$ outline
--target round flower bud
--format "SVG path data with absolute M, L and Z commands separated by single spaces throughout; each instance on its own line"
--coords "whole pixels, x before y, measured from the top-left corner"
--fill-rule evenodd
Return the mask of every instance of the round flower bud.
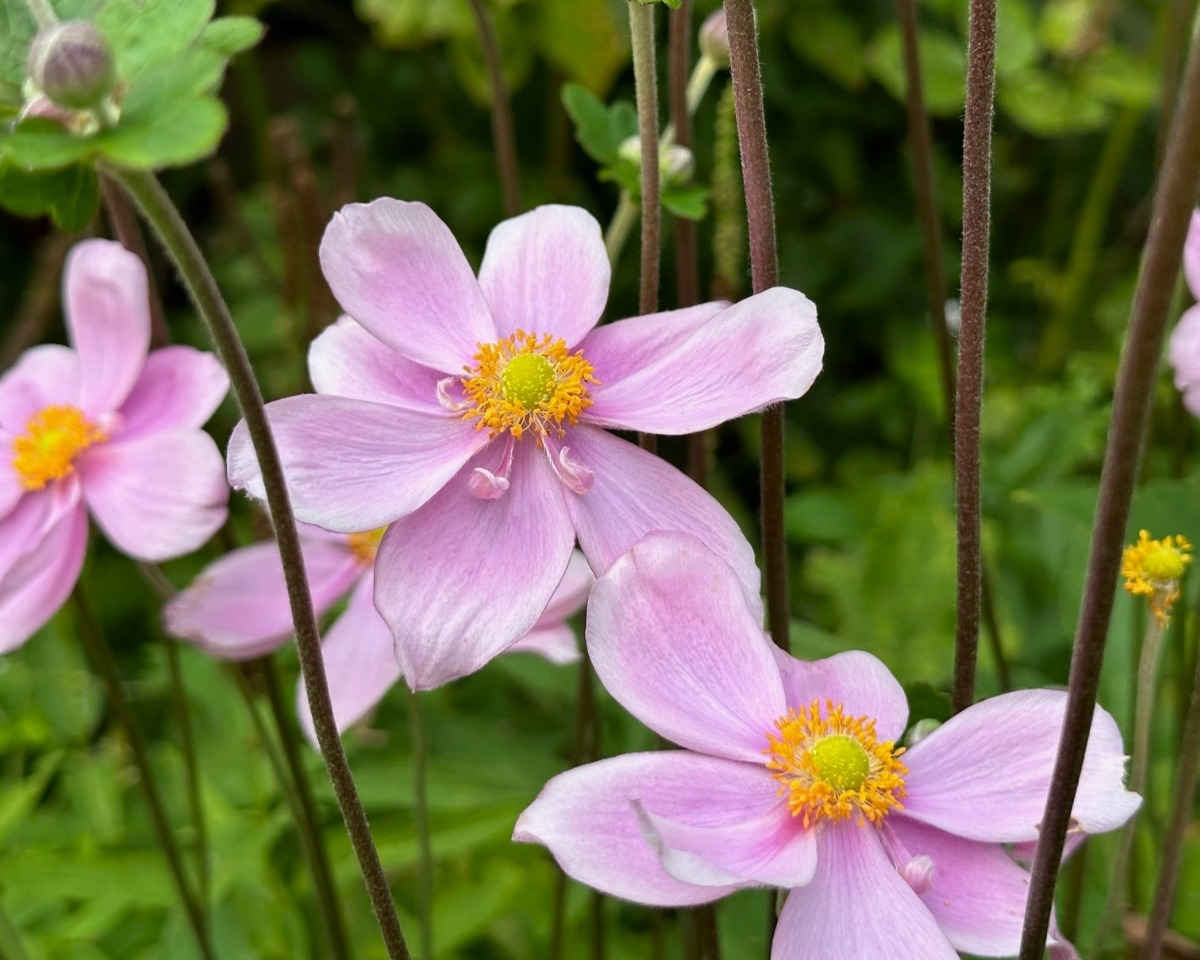
M 728 31 L 724 9 L 722 7 L 706 18 L 701 27 L 699 35 L 699 46 L 702 54 L 721 67 L 728 68 L 730 60 Z
M 694 172 L 695 164 L 692 152 L 687 148 L 678 144 L 670 144 L 663 149 L 660 158 L 660 169 L 664 182 L 669 185 L 680 185 L 690 181 Z
M 39 32 L 30 49 L 27 65 L 28 73 L 36 88 L 57 105 L 72 109 L 81 110 L 97 106 L 112 92 L 116 79 L 114 62 L 110 45 L 95 26 L 85 21 L 67 21 L 46 27 Z
M 641 152 L 640 137 L 636 135 L 628 137 L 622 141 L 618 148 L 618 159 L 640 169 L 641 161 Z

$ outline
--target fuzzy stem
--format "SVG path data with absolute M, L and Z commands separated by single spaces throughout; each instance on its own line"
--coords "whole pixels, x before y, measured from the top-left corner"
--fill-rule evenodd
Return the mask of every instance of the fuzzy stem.
M 1157 886 L 1151 907 L 1140 960 L 1159 960 L 1169 920 L 1181 863 L 1185 835 L 1192 821 L 1193 800 L 1200 771 L 1200 662 L 1198 662 L 1177 763 L 1177 774 L 1170 816 L 1163 838 L 1162 858 Z
M 1144 797 L 1146 787 L 1158 664 L 1165 628 L 1156 615 L 1150 615 L 1142 643 L 1137 670 L 1133 740 L 1131 750 L 1132 761 L 1128 789 Z M 1124 915 L 1124 897 L 1122 893 L 1128 874 L 1138 821 L 1136 815 L 1123 826 L 1119 839 L 1118 850 L 1111 872 L 1109 885 L 1092 944 L 1090 956 L 1100 956 L 1116 918 Z
M 336 960 L 347 960 L 351 955 L 335 882 L 311 784 L 301 756 L 299 739 L 295 727 L 294 710 L 284 698 L 278 672 L 273 658 L 268 655 L 259 660 L 264 678 L 269 704 L 296 799 L 297 823 L 302 835 L 313 876 L 315 892 L 331 955 Z
M 730 64 L 747 215 L 753 293 L 758 293 L 778 285 L 778 265 L 770 167 L 753 0 L 724 0 L 730 47 Z M 761 455 L 760 478 L 762 547 L 770 633 L 775 643 L 783 650 L 790 650 L 789 633 L 788 559 L 785 535 L 784 408 L 782 404 L 765 409 L 761 416 Z
M 429 824 L 427 779 L 428 745 L 424 721 L 418 695 L 410 690 L 408 694 L 410 728 L 413 756 L 414 827 L 417 834 L 419 854 L 419 899 L 421 918 L 419 937 L 422 960 L 433 960 L 433 919 L 434 865 Z
M 1132 305 L 1130 325 L 1121 357 L 1080 616 L 1073 652 L 1065 719 L 1033 866 L 1020 960 L 1037 960 L 1042 956 L 1052 907 L 1054 886 L 1093 717 L 1100 673 L 1126 526 L 1168 313 L 1200 173 L 1200 48 L 1192 41 L 1181 103 L 1174 121 L 1156 189 L 1149 233 Z
M 164 855 L 201 955 L 206 960 L 216 960 L 203 910 L 192 889 L 159 790 L 146 745 L 126 696 L 113 655 L 80 586 L 76 585 L 73 596 L 78 632 L 89 657 L 100 674 L 107 690 L 109 703 L 124 733 L 135 763 L 157 841 Z
M 617 207 L 605 233 L 605 244 L 611 265 L 615 267 L 626 242 L 630 231 L 638 214 L 638 205 L 627 190 L 621 190 Z
M 647 4 L 637 0 L 628 0 L 628 6 L 641 158 L 640 170 L 641 214 L 641 259 L 639 311 L 643 316 L 657 311 L 660 268 L 661 222 L 659 154 L 659 134 L 654 17 L 656 4 Z
M 479 36 L 488 73 L 491 104 L 491 121 L 498 168 L 503 191 L 505 214 L 509 217 L 517 216 L 521 209 L 519 166 L 509 92 L 504 78 L 498 40 L 494 27 L 482 0 L 469 0 Z
M 991 136 L 995 80 L 995 46 L 996 12 L 995 0 L 971 0 L 963 165 L 963 244 L 961 290 L 961 322 L 954 427 L 955 431 L 954 452 L 957 537 L 957 615 L 952 709 L 957 713 L 973 703 L 982 593 L 980 455 L 980 427 L 982 402 L 990 219 Z
M 321 653 L 319 633 L 286 483 L 265 412 L 260 390 L 228 309 L 197 244 L 165 191 L 151 173 L 113 169 L 105 169 L 131 196 L 160 239 L 180 273 L 196 307 L 209 328 L 212 339 L 229 374 L 262 473 L 268 507 L 270 511 L 284 569 L 301 668 L 321 751 L 391 960 L 409 960 L 409 954 L 389 888 L 335 724 Z

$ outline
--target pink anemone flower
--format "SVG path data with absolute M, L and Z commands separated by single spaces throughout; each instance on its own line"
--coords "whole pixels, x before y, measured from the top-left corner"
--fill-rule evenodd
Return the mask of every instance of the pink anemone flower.
M 393 652 L 392 634 L 374 607 L 375 559 L 382 531 L 336 535 L 311 525 L 300 524 L 301 547 L 317 614 L 322 615 L 348 595 L 347 607 L 329 628 L 321 648 L 338 731 L 343 731 L 365 716 L 402 677 Z M 236 661 L 262 656 L 284 645 L 292 635 L 293 625 L 279 552 L 273 540 L 234 550 L 207 567 L 188 588 L 172 598 L 163 611 L 168 631 L 223 659 Z M 531 630 L 508 648 L 507 652 L 531 652 L 563 665 L 580 659 L 577 638 L 565 619 L 582 609 L 594 579 L 581 555 L 575 553 L 549 605 Z M 317 743 L 310 709 L 301 680 L 297 690 L 297 705 L 302 727 L 313 744 Z
M 1183 404 L 1194 416 L 1200 416 L 1200 304 L 1195 304 L 1182 315 L 1169 339 L 1168 358 L 1174 371 L 1176 388 L 1183 392 Z M 1183 252 L 1183 268 L 1186 281 L 1193 298 L 1200 299 L 1200 209 L 1193 213 Z
M 796 291 L 777 287 L 734 305 L 713 303 L 596 326 L 606 305 L 611 271 L 597 222 L 582 209 L 548 205 L 500 224 L 490 236 L 477 278 L 446 225 L 424 204 L 384 199 L 344 207 L 328 226 L 320 250 L 323 272 L 348 315 L 313 341 L 308 362 L 316 394 L 276 400 L 267 408 L 299 519 L 344 532 L 387 526 L 377 561 L 376 605 L 393 632 L 402 673 L 414 689 L 427 689 L 476 670 L 535 624 L 564 574 L 576 538 L 593 570 L 600 574 L 649 530 L 678 530 L 697 536 L 734 569 L 749 603 L 759 604 L 759 577 L 751 546 L 716 500 L 666 462 L 607 432 L 607 428 L 684 435 L 804 393 L 819 373 L 824 345 L 811 301 Z M 243 424 L 229 442 L 229 478 L 234 486 L 262 498 L 264 486 Z
M 144 561 L 161 561 L 196 550 L 225 522 L 228 492 L 220 450 L 202 429 L 228 390 L 228 376 L 213 356 L 182 345 L 149 352 L 150 320 L 146 272 L 139 258 L 112 241 L 90 240 L 77 244 L 67 257 L 64 285 L 65 310 L 71 346 L 43 345 L 29 349 L 0 381 L 0 581 L 0 653 L 14 649 L 41 627 L 65 601 L 78 578 L 86 548 L 89 511 L 109 540 L 122 552 Z
M 957 950 L 979 956 L 1014 956 L 1018 952 L 1029 877 L 1005 846 L 1036 841 L 1060 733 L 1067 695 L 1050 689 L 1015 692 L 979 702 L 906 749 L 897 745 L 908 717 L 904 691 L 879 660 L 863 652 L 845 652 L 817 662 L 798 661 L 771 645 L 727 565 L 691 537 L 656 533 L 644 539 L 597 581 L 589 605 L 587 647 L 597 674 L 613 696 L 652 730 L 686 749 L 625 755 L 580 767 L 553 778 L 516 824 L 514 840 L 545 844 L 569 876 L 610 894 L 650 905 L 679 906 L 709 902 L 742 887 L 769 885 L 789 890 L 773 943 L 774 960 L 828 960 L 832 957 L 955 960 Z M 1141 799 L 1123 788 L 1125 754 L 1112 717 L 1097 709 L 1072 817 L 1077 832 L 1114 830 L 1136 811 Z

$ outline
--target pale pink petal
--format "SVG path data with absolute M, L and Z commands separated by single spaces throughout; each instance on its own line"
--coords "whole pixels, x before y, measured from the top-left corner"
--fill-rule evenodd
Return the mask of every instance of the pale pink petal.
M 903 688 L 883 663 L 871 654 L 859 651 L 847 651 L 819 661 L 801 661 L 772 646 L 783 681 L 787 703 L 790 708 L 800 708 L 819 701 L 823 706 L 828 699 L 844 706 L 847 714 L 854 717 L 865 716 L 875 721 L 875 731 L 881 741 L 898 741 L 905 730 L 908 713 L 907 700 Z
M 680 340 L 662 345 L 667 348 L 621 379 L 596 366 L 596 375 L 602 385 L 592 390 L 593 404 L 584 414 L 586 421 L 610 427 L 662 434 L 682 434 L 702 430 L 784 400 L 794 399 L 805 393 L 821 370 L 824 342 L 817 323 L 815 306 L 802 293 L 778 286 L 730 306 Z M 631 326 L 653 322 L 653 317 L 624 321 Z
M 490 234 L 478 281 L 490 308 L 499 338 L 511 335 L 517 330 L 560 337 L 573 347 L 598 323 L 607 301 L 611 270 L 599 224 L 589 213 L 579 207 L 547 205 L 500 223 Z
M 1175 386 L 1182 392 L 1184 404 L 1193 415 L 1200 416 L 1200 305 L 1196 305 L 1184 312 L 1170 335 L 1168 350 L 1169 363 L 1173 369 Z
M 88 449 L 79 460 L 80 481 L 87 504 L 107 538 L 122 551 L 139 559 L 155 562 L 177 557 L 197 549 L 223 525 L 227 515 L 228 488 L 224 480 L 224 462 L 211 436 L 198 430 L 172 430 L 122 442 L 104 443 Z
M 50 619 L 66 600 L 78 579 L 87 545 L 87 512 L 79 505 L 64 516 L 43 538 L 36 548 L 24 556 L 0 581 L 0 653 L 5 653 L 18 647 Z
M 79 406 L 81 377 L 79 355 L 68 347 L 57 345 L 41 345 L 26 351 L 15 366 L 0 379 L 0 427 L 15 435 L 25 434 L 29 420 L 47 406 Z
M 1200 299 L 1200 210 L 1194 210 L 1191 218 L 1183 254 L 1183 268 L 1188 285 L 1193 297 Z
M 369 570 L 355 588 L 345 611 L 329 630 L 322 645 L 322 654 L 337 730 L 342 732 L 366 715 L 402 677 L 394 654 L 391 632 L 373 603 L 374 577 Z M 317 740 L 311 711 L 302 677 L 298 684 L 297 701 L 301 727 L 315 748 Z
M 522 638 L 510 646 L 504 653 L 533 653 L 559 665 L 564 665 L 578 661 L 581 657 L 579 640 L 572 628 L 559 621 L 556 624 L 542 627 L 536 626 Z
M 1017 865 L 1001 845 L 966 840 L 897 815 L 887 818 L 885 829 L 892 829 L 905 850 L 913 856 L 929 856 L 933 862 L 931 888 L 918 894 L 956 950 L 978 956 L 1010 957 L 1018 955 L 1030 879 L 1028 872 Z
M 770 644 L 730 568 L 691 536 L 660 533 L 647 536 L 598 580 L 589 603 L 587 646 L 597 676 L 618 702 L 655 732 L 682 746 L 716 756 L 762 764 L 776 722 L 786 711 L 783 686 Z
M 348 533 L 379 528 L 425 504 L 475 452 L 488 443 L 488 434 L 459 419 L 431 415 L 380 404 L 323 395 L 303 395 L 268 403 L 267 411 L 297 517 L 326 528 Z M 244 421 L 235 428 L 229 444 L 228 482 L 258 498 L 265 498 L 265 487 Z
M 64 269 L 64 305 L 71 341 L 79 355 L 81 363 L 81 407 L 86 414 L 97 415 L 117 410 L 129 394 L 145 363 L 150 337 L 150 322 L 147 275 L 141 260 L 117 242 L 97 239 L 81 241 L 69 252 Z
M 320 258 L 324 275 L 342 308 L 374 335 L 414 361 L 450 374 L 459 374 L 477 350 L 477 344 L 496 340 L 495 328 L 481 289 L 453 234 L 434 212 L 422 203 L 380 198 L 370 203 L 347 205 L 335 214 L 320 244 Z
M 903 760 L 907 766 L 905 815 L 965 838 L 993 842 L 1017 842 L 1037 839 L 1065 712 L 1066 692 L 1047 690 L 1030 690 L 1004 694 L 976 704 L 946 722 L 909 749 Z M 1091 834 L 1119 828 L 1138 809 L 1140 797 L 1124 789 L 1125 756 L 1119 730 L 1110 714 L 1096 707 L 1072 816 L 1079 829 Z
M 0 464 L 0 519 L 6 517 L 16 506 L 21 499 L 28 492 L 21 482 L 16 472 L 7 460 L 2 460 Z M 10 458 L 14 437 L 0 428 L 0 457 Z
M 308 363 L 311 382 L 317 393 L 386 404 L 445 416 L 447 412 L 438 399 L 437 386 L 446 374 L 410 360 L 377 338 L 348 316 L 342 316 L 336 323 L 326 328 L 310 345 Z
M 176 595 L 164 608 L 166 628 L 173 635 L 188 640 L 222 659 L 239 660 L 260 656 L 288 642 L 293 632 L 293 622 L 278 547 L 273 540 L 234 550 L 204 569 L 188 588 Z M 342 597 L 362 572 L 362 563 L 348 548 L 344 536 L 338 543 L 301 537 L 301 550 L 315 610 L 320 616 Z
M 39 491 L 33 491 L 22 497 L 7 514 L 0 518 L 0 578 L 4 577 L 27 554 L 35 549 L 51 529 L 60 524 L 64 517 L 75 510 L 80 500 L 80 490 L 77 478 L 72 477 Z
M 755 618 L 761 622 L 760 576 L 751 545 L 727 511 L 710 495 L 670 464 L 638 447 L 598 429 L 579 426 L 570 431 L 566 440 L 574 457 L 594 472 L 594 481 L 587 493 L 567 496 L 567 501 L 583 552 L 597 575 L 605 571 L 649 531 L 669 531 L 687 533 L 697 538 L 733 569 Z
M 682 751 L 652 753 L 632 753 L 580 767 L 552 778 L 516 822 L 513 840 L 546 845 L 564 871 L 575 880 L 623 899 L 656 906 L 682 906 L 710 902 L 736 889 L 734 884 L 724 886 L 696 885 L 679 881 L 667 872 L 656 849 L 647 838 L 638 807 L 655 810 L 659 816 L 679 823 L 713 827 L 737 823 L 754 816 L 773 801 L 772 781 L 765 769 Z
M 120 439 L 124 440 L 167 429 L 200 428 L 212 416 L 230 388 L 228 376 L 215 355 L 186 346 L 170 346 L 150 353 L 135 385 L 120 409 L 121 419 Z
M 567 568 L 550 601 L 535 625 L 539 627 L 550 627 L 583 610 L 595 581 L 595 577 L 582 554 L 576 549 L 571 555 Z
M 574 537 L 561 490 L 532 442 L 518 443 L 508 492 L 497 500 L 482 499 L 469 492 L 470 477 L 480 458 L 470 462 L 422 508 L 390 526 L 381 543 L 376 563 L 376 604 L 391 627 L 402 672 L 413 690 L 429 689 L 477 670 L 529 631 L 543 612 L 568 566 Z
M 646 366 L 669 354 L 728 307 L 729 302 L 714 301 L 695 306 L 625 319 L 595 327 L 579 345 L 585 357 L 594 367 L 597 379 L 604 385 L 617 383 L 633 375 Z
M 817 869 L 811 884 L 791 890 L 779 917 L 772 948 L 772 960 L 832 960 L 838 958 L 861 960 L 958 960 L 958 956 L 925 905 L 902 878 L 886 854 L 876 828 L 850 820 L 831 825 L 817 835 Z

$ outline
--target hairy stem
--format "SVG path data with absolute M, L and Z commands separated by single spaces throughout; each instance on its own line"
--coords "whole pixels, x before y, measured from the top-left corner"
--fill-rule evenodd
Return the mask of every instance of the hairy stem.
M 505 215 L 512 218 L 521 211 L 519 167 L 509 92 L 504 77 L 497 35 L 483 0 L 469 0 L 476 25 L 488 73 L 491 105 L 491 121 L 498 169 L 502 186 Z
M 611 265 L 615 268 L 633 225 L 638 215 L 638 205 L 627 190 L 621 190 L 617 207 L 604 234 L 605 245 Z
M 1072 658 L 1066 715 L 1034 861 L 1020 959 L 1037 960 L 1042 956 L 1052 908 L 1054 886 L 1091 725 L 1125 533 L 1164 331 L 1200 172 L 1200 55 L 1193 41 L 1188 61 L 1182 101 L 1172 128 L 1156 190 L 1151 221 L 1119 369 L 1082 602 Z
M 657 312 L 660 269 L 661 223 L 659 152 L 659 132 L 655 46 L 654 14 L 657 3 L 644 4 L 639 0 L 628 0 L 628 6 L 641 158 L 640 168 L 641 216 L 641 258 L 639 312 L 643 315 Z
M 336 728 L 322 658 L 319 633 L 288 492 L 258 385 L 228 308 L 195 241 L 166 192 L 151 173 L 108 169 L 108 173 L 129 193 L 162 242 L 179 271 L 197 309 L 207 325 L 218 352 L 228 372 L 262 472 L 267 502 L 281 555 L 303 677 L 320 748 L 391 960 L 408 960 L 409 954 L 383 868 Z

